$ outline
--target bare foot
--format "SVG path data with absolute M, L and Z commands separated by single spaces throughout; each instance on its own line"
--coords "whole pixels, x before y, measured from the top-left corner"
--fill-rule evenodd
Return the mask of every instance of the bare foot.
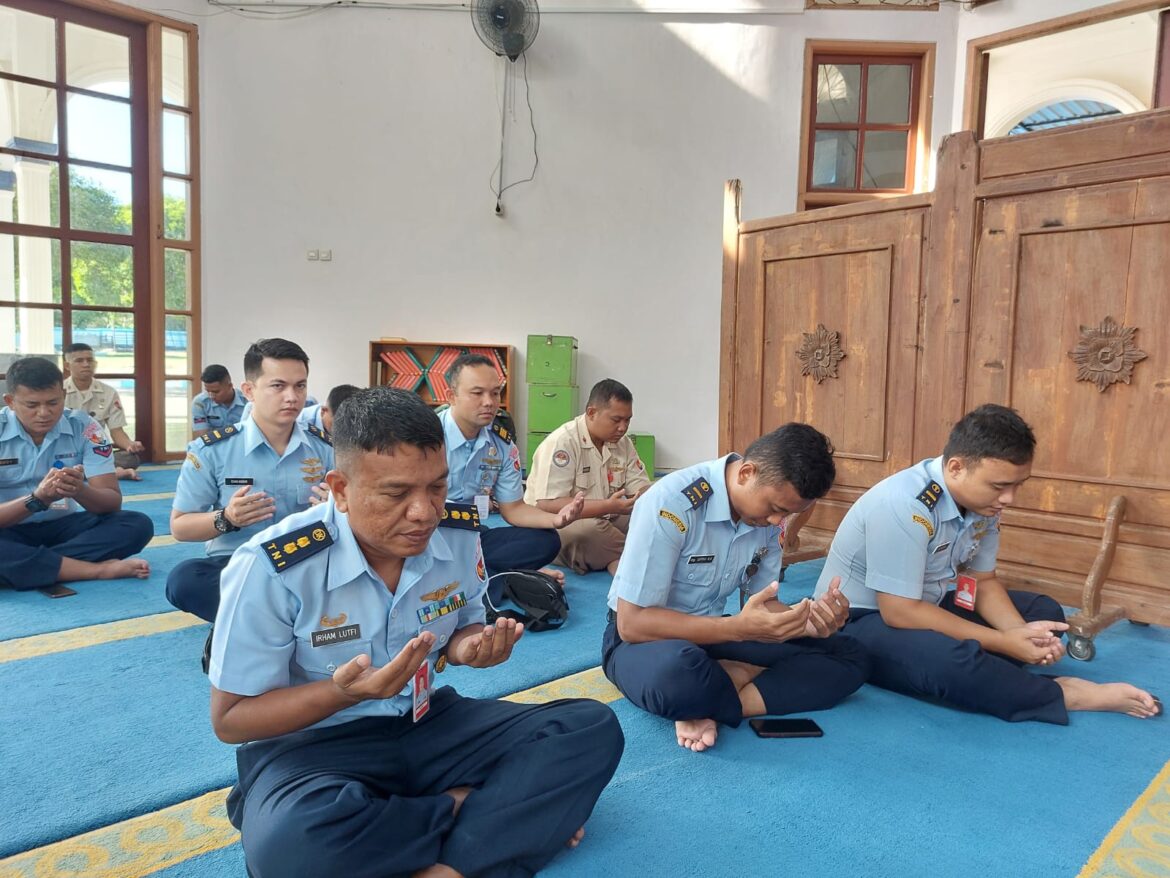
M 576 848 L 580 843 L 584 837 L 585 833 L 585 829 L 582 825 L 566 843 L 566 846 L 570 848 Z
M 717 723 L 712 719 L 700 719 L 685 721 L 676 721 L 676 737 L 679 745 L 696 752 L 700 752 L 714 745 L 717 737 Z
M 565 574 L 561 571 L 554 568 L 544 567 L 538 571 L 553 579 L 563 586 L 565 581 Z
M 473 788 L 469 786 L 460 786 L 444 791 L 444 794 L 449 796 L 454 799 L 453 817 L 458 815 L 463 803 Z
M 1058 677 L 1054 679 L 1063 689 L 1065 703 L 1068 710 L 1103 711 L 1122 713 L 1139 718 L 1147 718 L 1161 714 L 1161 702 L 1151 694 L 1128 683 L 1113 683 L 1101 684 L 1074 677 Z
M 131 469 L 119 467 L 116 467 L 116 475 L 119 480 L 141 481 L 142 479 L 136 469 Z
M 137 558 L 132 558 L 121 560 L 115 559 L 95 564 L 99 569 L 98 574 L 93 578 L 100 579 L 111 579 L 132 578 L 147 579 L 150 574 L 150 565 L 145 559 Z

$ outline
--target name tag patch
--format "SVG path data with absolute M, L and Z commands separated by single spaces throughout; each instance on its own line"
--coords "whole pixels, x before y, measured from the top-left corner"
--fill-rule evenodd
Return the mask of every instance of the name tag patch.
M 934 554 L 939 554 L 944 552 L 951 547 L 951 542 L 947 541 L 937 546 L 933 551 Z
M 19 458 L 10 458 L 8 459 L 0 459 L 0 466 L 10 466 L 15 465 L 19 463 Z
M 250 477 L 227 477 L 224 481 L 226 486 L 233 486 L 254 485 L 254 479 Z
M 688 558 L 688 565 L 713 563 L 714 559 L 714 554 L 708 554 L 706 555 L 693 555 Z
M 467 605 L 466 598 L 461 591 L 443 600 L 434 602 L 421 607 L 417 612 L 420 625 L 426 625 L 446 615 L 459 610 Z
M 360 639 L 360 624 L 355 624 L 336 628 L 329 628 L 311 632 L 311 647 L 317 647 L 331 645 Z

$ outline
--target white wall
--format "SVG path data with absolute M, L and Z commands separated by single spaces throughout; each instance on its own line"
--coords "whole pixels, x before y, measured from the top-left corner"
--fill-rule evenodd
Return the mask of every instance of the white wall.
M 986 32 L 1021 23 L 1023 0 L 1005 0 L 972 14 L 948 6 L 938 13 L 828 11 L 719 20 L 630 14 L 546 14 L 527 60 L 541 156 L 537 180 L 505 194 L 506 218 L 496 219 L 487 180 L 498 155 L 500 62 L 477 39 L 466 13 L 336 10 L 289 21 L 254 21 L 227 14 L 206 17 L 209 6 L 184 0 L 199 26 L 203 127 L 205 362 L 221 361 L 236 369 L 246 343 L 262 335 L 285 335 L 303 343 L 313 359 L 312 389 L 320 395 L 335 383 L 367 381 L 367 340 L 378 337 L 506 342 L 518 348 L 517 415 L 524 426 L 522 351 L 527 333 L 574 334 L 580 341 L 582 395 L 599 377 L 618 377 L 635 392 L 635 430 L 657 434 L 660 466 L 677 467 L 716 454 L 722 187 L 729 176 L 745 180 L 744 215 L 751 219 L 794 209 L 804 39 L 938 41 L 933 134 L 936 145 L 958 115 L 955 33 Z M 516 101 L 509 179 L 530 161 L 526 106 Z M 1026 0 L 1033 21 L 1086 3 Z M 332 263 L 307 262 L 306 249 L 332 248 Z

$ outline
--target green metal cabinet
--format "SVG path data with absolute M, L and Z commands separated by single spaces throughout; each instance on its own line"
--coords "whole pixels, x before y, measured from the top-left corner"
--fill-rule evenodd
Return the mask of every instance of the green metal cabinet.
M 529 431 L 547 433 L 552 431 L 579 415 L 577 408 L 578 387 L 569 385 L 533 384 L 528 386 L 528 420 L 527 427 Z
M 528 335 L 526 360 L 527 380 L 528 384 L 564 385 L 568 386 L 575 385 L 577 381 L 577 358 L 578 348 L 577 341 L 574 337 L 547 335 Z
M 525 475 L 531 473 L 532 465 L 532 460 L 536 449 L 550 433 L 546 432 L 528 432 L 525 450 Z
M 628 437 L 632 440 L 640 459 L 644 465 L 650 478 L 654 479 L 655 469 L 655 438 L 653 434 L 636 433 L 630 433 Z

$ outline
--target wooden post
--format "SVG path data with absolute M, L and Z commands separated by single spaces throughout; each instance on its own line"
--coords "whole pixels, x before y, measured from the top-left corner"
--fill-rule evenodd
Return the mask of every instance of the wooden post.
M 739 230 L 742 187 L 741 180 L 731 179 L 725 183 L 723 221 L 723 261 L 722 284 L 718 437 L 719 454 L 724 455 L 733 450 L 732 419 L 734 408 L 734 376 L 737 341 L 736 330 L 738 283 Z

